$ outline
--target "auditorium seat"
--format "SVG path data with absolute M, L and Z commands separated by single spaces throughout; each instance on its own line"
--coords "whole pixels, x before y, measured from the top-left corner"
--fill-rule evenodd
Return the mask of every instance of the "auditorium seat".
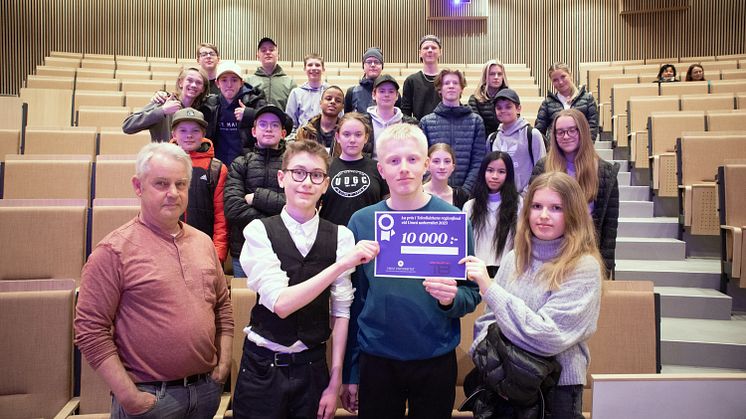
M 647 153 L 646 149 L 648 134 L 648 118 L 652 112 L 661 111 L 679 111 L 679 96 L 634 96 L 629 98 L 627 105 L 628 142 L 630 149 L 630 161 L 635 161 L 635 167 L 642 168 L 650 167 L 646 157 Z M 645 156 L 638 160 L 637 156 Z
M 142 56 L 140 60 L 126 61 L 128 60 L 122 60 L 118 57 L 116 64 L 117 71 L 121 70 L 130 71 L 148 72 L 151 71 L 151 64 L 145 60 Z
M 131 108 L 123 106 L 112 107 L 98 106 L 81 106 L 77 112 L 77 125 L 81 127 L 121 127 L 123 122 L 132 112 Z
M 733 70 L 738 68 L 738 60 L 721 60 L 717 61 L 713 60 L 706 61 L 701 61 L 701 64 L 705 71 L 706 76 L 710 70 Z M 682 74 L 686 72 L 686 68 L 682 68 Z
M 135 155 L 102 155 L 96 157 L 93 198 L 136 198 L 132 185 L 131 179 L 135 172 Z
M 80 370 L 80 396 L 71 398 L 59 412 L 53 417 L 56 419 L 109 419 L 112 401 L 109 387 L 99 374 L 95 372 L 85 359 L 81 357 Z
M 76 52 L 60 51 L 56 51 L 52 50 L 54 51 L 50 51 L 50 57 L 58 57 L 67 58 L 78 59 L 78 60 L 82 59 L 83 55 L 84 54 Z
M 20 129 L 0 129 L 0 162 L 3 162 L 5 160 L 5 156 L 9 154 L 19 154 L 20 150 Z
M 734 93 L 715 93 L 711 94 L 689 95 L 681 95 L 681 111 L 688 111 L 725 110 L 730 110 L 734 109 L 736 104 Z
M 16 129 L 20 130 L 22 128 L 23 106 L 23 100 L 17 96 L 0 96 L 0 107 L 4 110 L 0 115 L 0 129 Z
M 176 76 L 181 71 L 183 66 L 182 64 L 178 64 L 174 62 L 150 62 L 150 71 L 155 73 L 156 72 L 165 72 L 174 73 Z M 174 80 L 177 78 L 174 76 Z M 194 64 L 196 65 L 196 60 Z
M 5 163 L 4 198 L 9 199 L 82 199 L 88 201 L 90 196 L 91 162 L 92 157 L 88 155 L 7 155 Z
M 82 78 L 105 79 L 114 79 L 115 70 L 113 68 L 109 69 L 89 68 L 78 68 L 76 74 L 77 72 L 77 77 Z
M 175 58 L 171 57 L 159 57 L 149 56 L 151 57 L 147 57 L 147 61 L 148 61 L 152 63 L 171 63 L 169 64 L 176 63 L 176 62 Z M 196 58 L 193 59 L 196 61 Z
M 76 68 L 63 67 L 59 67 L 43 65 L 37 65 L 36 68 L 35 74 L 41 76 L 69 77 L 75 77 L 76 72 Z
M 734 110 L 710 111 L 707 112 L 707 131 L 732 131 L 746 129 L 746 109 L 738 109 Z
M 612 119 L 613 137 L 618 146 L 628 146 L 628 128 L 627 103 L 630 97 L 637 96 L 652 96 L 658 94 L 658 86 L 653 84 L 640 84 L 635 83 L 631 84 L 616 84 L 612 87 L 611 104 Z
M 149 104 L 153 96 L 153 92 L 149 93 L 143 92 L 128 92 L 125 96 L 125 106 L 126 106 L 133 110 L 137 110 L 142 108 Z M 173 78 L 175 81 L 176 77 Z
M 115 107 L 120 107 L 125 105 L 124 100 L 125 96 L 123 92 L 91 91 L 76 89 L 74 97 L 75 111 L 78 111 L 81 106 L 92 106 Z
M 513 90 L 521 97 L 536 97 L 540 96 L 540 90 L 539 86 L 535 85 L 515 85 L 511 84 L 510 87 Z
M 701 134 L 684 134 L 677 142 L 676 152 L 678 164 L 680 168 L 677 177 L 680 193 L 679 199 L 682 204 L 683 227 L 689 227 L 691 235 L 720 235 L 720 225 L 717 213 L 717 192 L 715 180 L 718 168 L 730 159 L 746 159 L 746 131 L 741 133 L 731 132 L 717 132 Z
M 26 81 L 26 88 L 51 89 L 73 89 L 74 82 L 74 78 L 70 77 L 54 76 L 49 76 L 29 75 Z
M 91 159 L 96 153 L 96 130 L 91 128 L 70 128 L 63 129 L 27 128 L 26 133 L 24 153 L 27 158 L 33 158 L 33 155 L 84 155 Z
M 55 281 L 34 280 L 24 281 L 0 281 L 0 316 L 3 320 L 3 325 L 0 329 L 0 369 L 5 377 L 0 382 L 0 416 L 7 418 L 52 418 L 72 395 L 73 358 L 72 327 L 75 281 L 59 279 Z M 38 253 L 34 259 L 35 263 L 51 263 L 46 254 Z M 36 231 L 43 237 L 46 232 Z
M 604 281 L 601 297 L 600 311 L 595 334 L 589 339 L 588 344 L 592 359 L 587 372 L 587 381 L 583 395 L 583 410 L 587 412 L 592 410 L 592 387 L 591 374 L 632 374 L 649 373 L 653 374 L 657 372 L 657 340 L 656 333 L 658 321 L 656 314 L 654 290 L 652 281 Z
M 0 235 L 5 243 L 12 243 L 12 246 L 3 246 L 3 250 L 0 254 L 0 283 L 4 280 L 46 278 L 72 278 L 78 280 L 85 260 L 87 221 L 87 200 L 67 200 L 1 199 L 0 204 Z M 12 323 L 4 322 L 4 326 Z
M 71 126 L 72 104 L 72 99 L 73 93 L 72 89 L 51 89 L 29 88 L 21 88 L 20 93 L 21 100 L 28 104 L 28 125 L 36 127 L 62 127 Z
M 89 58 L 86 55 L 81 61 L 81 68 L 86 69 L 95 69 L 114 70 L 116 67 L 116 63 L 113 59 L 107 59 Z
M 710 82 L 710 93 L 746 93 L 746 80 L 714 80 Z
M 79 68 L 81 60 L 80 58 L 66 57 L 48 56 L 50 57 L 45 57 L 44 62 L 45 66 L 60 67 L 75 68 Z
M 148 92 L 152 93 L 160 90 L 164 90 L 165 86 L 164 82 L 155 80 L 122 80 L 121 85 L 121 91 L 126 92 Z
M 738 164 L 726 164 L 718 168 L 719 211 L 721 244 L 721 263 L 723 275 L 727 278 L 735 280 L 740 288 L 746 288 L 746 241 L 743 233 L 746 228 L 746 194 L 744 194 L 744 185 L 746 185 L 746 160 Z
M 657 191 L 658 196 L 676 197 L 678 193 L 678 186 L 676 178 L 675 152 L 676 140 L 685 132 L 700 132 L 706 129 L 705 111 L 676 111 L 674 112 L 651 112 L 649 119 L 649 132 L 646 138 L 637 137 L 638 144 L 635 146 L 637 167 L 644 166 L 638 163 L 643 160 L 647 161 L 651 164 L 652 178 L 651 188 Z
M 76 89 L 88 91 L 120 91 L 121 81 L 116 79 L 110 78 L 84 78 L 78 77 L 76 80 Z
M 94 198 L 92 208 L 92 215 L 90 249 L 94 249 L 99 242 L 106 236 L 138 215 L 140 208 L 139 198 L 134 197 L 134 191 L 131 198 Z M 129 180 L 134 172 L 134 165 L 130 171 Z M 130 183 L 130 189 L 132 192 L 132 187 Z
M 708 93 L 709 86 L 707 81 L 700 82 L 690 82 L 668 83 L 660 83 L 660 95 L 688 95 L 699 94 L 704 95 Z
M 543 102 L 544 98 L 540 97 L 520 97 L 521 105 L 521 115 L 527 114 L 531 114 L 536 115 L 540 107 Z
M 121 129 L 102 129 L 100 133 L 98 150 L 99 154 L 110 155 L 115 154 L 136 155 L 143 146 L 151 142 L 151 139 L 148 131 L 143 131 L 133 134 L 124 134 Z
M 149 70 L 145 71 L 139 70 L 131 70 L 117 69 L 115 72 L 115 77 L 124 81 L 127 80 L 151 80 L 151 73 Z

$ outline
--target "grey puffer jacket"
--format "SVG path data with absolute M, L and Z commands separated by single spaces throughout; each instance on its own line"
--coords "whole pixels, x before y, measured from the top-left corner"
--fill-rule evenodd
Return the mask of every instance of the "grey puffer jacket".
M 251 152 L 234 160 L 230 167 L 224 190 L 224 208 L 226 219 L 230 228 L 230 253 L 233 258 L 239 257 L 244 241 L 243 230 L 253 220 L 279 214 L 285 204 L 285 195 L 277 180 L 277 174 L 282 165 L 282 159 L 285 149 L 285 144 L 282 140 L 278 149 L 271 149 L 257 148 Z M 249 205 L 245 199 L 245 194 L 254 193 L 253 204 Z
M 620 164 L 600 159 L 598 168 L 599 186 L 592 213 L 593 220 L 600 252 L 608 273 L 614 272 L 615 264 L 615 252 L 619 213 L 619 190 L 617 176 L 620 169 Z M 545 172 L 546 158 L 541 158 L 534 167 L 531 182 L 537 176 Z
M 456 159 L 456 168 L 449 180 L 449 185 L 456 187 L 463 187 L 470 195 L 477 180 L 478 171 L 486 152 L 486 138 L 484 125 L 481 117 L 473 113 L 469 107 L 461 105 L 454 107 L 445 106 L 441 101 L 436 107 L 433 113 L 424 116 L 420 122 L 420 126 L 427 137 L 429 146 L 438 143 L 445 143 L 450 145 L 454 152 Z
M 582 112 L 588 121 L 590 127 L 592 138 L 595 142 L 598 132 L 599 118 L 596 101 L 590 92 L 586 92 L 586 87 L 582 86 L 579 90 L 578 94 L 571 103 L 571 107 Z M 563 110 L 564 106 L 555 93 L 549 93 L 544 100 L 539 109 L 535 123 L 535 127 L 547 138 L 556 114 Z

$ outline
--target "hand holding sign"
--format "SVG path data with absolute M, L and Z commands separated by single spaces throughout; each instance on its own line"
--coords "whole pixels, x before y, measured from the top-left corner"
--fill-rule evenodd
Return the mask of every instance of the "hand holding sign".
M 433 297 L 437 299 L 440 305 L 444 306 L 448 306 L 452 304 L 458 290 L 456 280 L 452 279 L 438 278 L 427 278 L 422 282 L 427 292 Z

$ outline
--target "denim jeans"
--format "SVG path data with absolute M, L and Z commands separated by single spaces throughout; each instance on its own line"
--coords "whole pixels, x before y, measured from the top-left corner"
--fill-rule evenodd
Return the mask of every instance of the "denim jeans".
M 140 415 L 128 415 L 114 397 L 112 397 L 111 419 L 118 419 L 152 419 L 179 419 L 183 418 L 196 419 L 209 419 L 213 418 L 218 409 L 223 388 L 223 384 L 218 383 L 209 377 L 187 386 L 145 385 L 137 384 L 138 389 L 156 396 L 156 403 L 151 409 Z
M 246 274 L 243 270 L 239 259 L 237 258 L 232 259 L 233 273 L 234 278 L 246 278 Z

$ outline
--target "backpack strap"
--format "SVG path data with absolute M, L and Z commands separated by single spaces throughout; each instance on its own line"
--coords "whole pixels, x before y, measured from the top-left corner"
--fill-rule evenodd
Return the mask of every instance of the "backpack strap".
M 535 160 L 533 152 L 533 138 L 532 134 L 533 128 L 531 124 L 529 123 L 526 127 L 526 133 L 528 149 L 528 152 L 531 160 L 532 166 L 535 165 Z
M 207 172 L 207 178 L 208 186 L 213 193 L 214 193 L 216 187 L 219 181 L 221 169 L 222 169 L 222 162 L 216 158 L 212 158 L 210 162 L 209 168 Z
M 494 142 L 496 138 L 497 134 L 497 131 L 490 133 L 487 139 L 487 154 L 489 154 L 493 149 Z

